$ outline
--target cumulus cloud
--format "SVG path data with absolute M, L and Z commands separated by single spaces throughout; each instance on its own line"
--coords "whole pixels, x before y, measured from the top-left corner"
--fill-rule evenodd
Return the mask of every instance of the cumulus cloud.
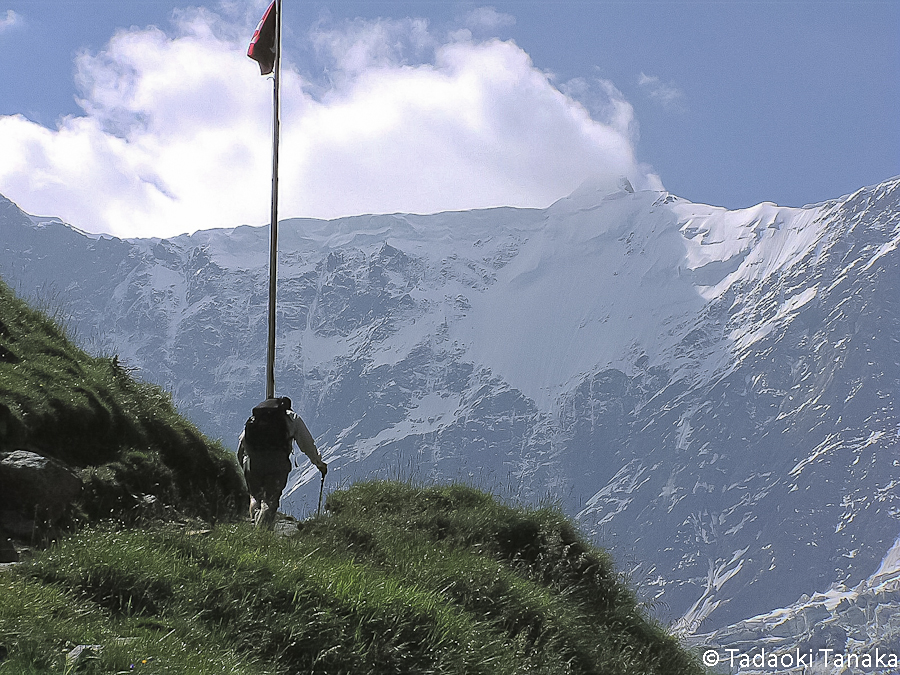
M 12 10 L 7 10 L 5 16 L 0 17 L 0 34 L 22 23 L 22 17 Z
M 638 127 L 633 107 L 626 99 L 622 93 L 611 81 L 600 78 L 589 79 L 580 77 L 564 82 L 559 89 L 567 96 L 574 100 L 578 101 L 588 109 L 594 119 L 602 120 L 607 125 L 632 142 L 638 141 Z
M 638 79 L 638 84 L 647 94 L 650 98 L 665 107 L 676 108 L 682 105 L 684 96 L 682 91 L 671 82 L 667 83 L 662 82 L 658 76 L 647 75 L 642 72 Z
M 304 72 L 320 72 L 314 81 L 289 64 L 282 77 L 281 216 L 335 217 L 360 213 L 431 212 L 503 205 L 544 206 L 574 190 L 589 175 L 627 176 L 636 187 L 660 187 L 658 179 L 635 159 L 633 110 L 609 82 L 582 86 L 594 99 L 590 107 L 558 88 L 513 41 L 438 35 L 421 19 L 317 23 L 307 37 L 315 63 L 302 64 Z M 83 115 L 65 118 L 52 130 L 18 116 L 0 117 L 0 191 L 31 213 L 58 215 L 85 230 L 128 236 L 164 236 L 204 228 L 267 223 L 270 182 L 271 83 L 245 55 L 247 25 L 235 26 L 213 12 L 197 10 L 181 13 L 171 34 L 155 28 L 120 30 L 102 52 L 80 54 L 75 65 Z

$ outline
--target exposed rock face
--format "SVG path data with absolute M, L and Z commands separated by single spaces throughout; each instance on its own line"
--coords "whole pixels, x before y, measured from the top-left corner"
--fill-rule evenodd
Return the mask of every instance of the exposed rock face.
M 792 661 L 791 666 L 776 671 L 794 675 L 842 673 L 848 675 L 876 672 L 898 672 L 900 660 L 900 569 L 879 570 L 879 572 L 852 588 L 837 584 L 826 591 L 801 598 L 788 606 L 753 617 L 710 633 L 691 636 L 687 642 L 703 651 L 711 650 L 719 658 L 720 671 L 752 675 L 775 672 L 770 668 L 758 667 L 763 648 L 769 658 L 777 658 L 782 665 Z
M 0 455 L 0 527 L 4 527 L 12 536 L 24 538 L 32 536 L 36 525 L 53 524 L 60 518 L 81 492 L 82 482 L 77 473 L 62 462 L 25 450 L 18 450 Z

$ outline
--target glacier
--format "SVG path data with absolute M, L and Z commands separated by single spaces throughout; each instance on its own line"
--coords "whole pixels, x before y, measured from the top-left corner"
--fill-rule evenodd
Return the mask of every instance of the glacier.
M 329 220 L 289 219 L 280 223 L 276 372 L 277 393 L 291 396 L 330 464 L 329 486 L 370 476 L 469 481 L 515 501 L 557 503 L 617 559 L 647 603 L 684 635 L 709 636 L 803 598 L 869 582 L 900 533 L 900 335 L 898 245 L 900 238 L 900 178 L 821 204 L 792 209 L 769 203 L 734 211 L 687 201 L 669 193 L 590 183 L 545 209 L 499 208 L 427 215 L 387 214 Z M 173 392 L 177 404 L 205 433 L 233 447 L 250 409 L 264 394 L 268 229 L 249 226 L 203 231 L 166 239 L 122 239 L 83 233 L 55 218 L 31 216 L 0 197 L 0 275 L 22 294 L 55 305 L 84 346 L 119 359 Z M 292 473 L 284 506 L 299 517 L 311 511 L 317 498 L 315 469 L 304 463 Z

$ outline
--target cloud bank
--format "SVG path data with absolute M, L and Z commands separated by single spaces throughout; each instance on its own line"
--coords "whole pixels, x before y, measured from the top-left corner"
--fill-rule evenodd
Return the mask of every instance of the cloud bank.
M 633 142 L 635 125 L 632 108 L 611 84 L 580 81 L 558 87 L 514 42 L 495 39 L 476 40 L 466 27 L 439 36 L 423 19 L 317 22 L 302 39 L 310 62 L 293 63 L 288 52 L 282 78 L 281 217 L 305 216 L 326 218 L 365 213 L 408 212 L 424 213 L 505 205 L 542 207 L 569 193 L 588 177 L 626 175 L 637 188 L 661 188 L 658 178 L 636 160 Z M 52 130 L 17 115 L 0 117 L 0 191 L 30 213 L 56 215 L 85 230 L 125 236 L 167 236 L 204 228 L 267 223 L 271 172 L 271 80 L 259 76 L 257 65 L 244 54 L 252 26 L 235 25 L 219 14 L 202 9 L 179 13 L 173 30 L 167 33 L 154 27 L 118 31 L 102 52 L 77 56 L 76 79 L 84 115 L 62 118 Z M 512 19 L 486 9 L 468 16 L 468 27 L 509 25 Z

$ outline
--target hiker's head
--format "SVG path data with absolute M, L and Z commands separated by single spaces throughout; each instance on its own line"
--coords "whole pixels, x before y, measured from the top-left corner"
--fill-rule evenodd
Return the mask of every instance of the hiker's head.
M 289 397 L 283 396 L 285 397 L 281 397 L 281 405 L 282 409 L 286 410 L 291 409 L 292 405 L 292 401 Z

